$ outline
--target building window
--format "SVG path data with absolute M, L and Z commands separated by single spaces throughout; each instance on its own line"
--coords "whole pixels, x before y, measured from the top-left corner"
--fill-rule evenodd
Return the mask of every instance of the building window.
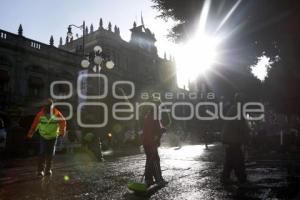
M 42 79 L 38 77 L 32 76 L 30 76 L 28 80 L 28 91 L 30 98 L 35 97 L 42 97 L 43 93 L 44 83 Z

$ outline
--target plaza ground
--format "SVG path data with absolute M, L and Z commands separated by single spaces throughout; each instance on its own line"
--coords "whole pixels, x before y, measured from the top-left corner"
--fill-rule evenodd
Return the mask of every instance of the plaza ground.
M 35 175 L 36 171 L 36 158 L 19 159 L 11 161 L 3 166 L 1 170 L 0 185 L 0 199 L 3 200 L 15 199 L 19 200 L 26 199 L 62 199 L 66 200 L 73 199 L 126 199 L 130 200 L 141 199 L 218 199 L 300 199 L 300 193 L 298 189 L 300 181 L 300 161 L 291 159 L 282 160 L 277 158 L 267 159 L 252 157 L 250 156 L 247 165 L 247 171 L 250 184 L 244 187 L 237 187 L 236 185 L 226 186 L 220 184 L 219 179 L 222 168 L 223 148 L 221 144 L 213 144 L 209 146 L 209 150 L 205 150 L 205 145 L 188 145 L 180 147 L 161 147 L 159 151 L 161 157 L 163 176 L 169 182 L 167 186 L 157 191 L 150 196 L 146 197 L 136 196 L 129 193 L 126 186 L 129 181 L 139 181 L 144 171 L 145 157 L 143 153 L 136 151 L 126 155 L 121 153 L 114 155 L 110 152 L 106 152 L 106 161 L 100 163 L 93 160 L 85 154 L 81 153 L 67 154 L 60 154 L 55 156 L 54 172 L 51 178 L 39 178 Z

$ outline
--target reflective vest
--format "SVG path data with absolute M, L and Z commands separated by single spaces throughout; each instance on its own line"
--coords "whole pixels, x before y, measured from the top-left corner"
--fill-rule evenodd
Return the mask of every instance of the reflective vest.
M 53 115 L 52 115 L 49 120 L 46 116 L 45 109 L 43 108 L 35 117 L 28 134 L 27 134 L 30 138 L 32 137 L 34 132 L 38 131 L 41 136 L 46 139 L 51 139 L 55 138 L 59 135 L 64 136 L 66 128 L 66 121 L 63 116 L 58 109 L 54 108 L 53 111 Z
M 59 122 L 56 116 L 52 115 L 49 120 L 46 116 L 41 116 L 38 124 L 36 129 L 43 138 L 48 139 L 52 139 L 57 137 L 59 132 Z

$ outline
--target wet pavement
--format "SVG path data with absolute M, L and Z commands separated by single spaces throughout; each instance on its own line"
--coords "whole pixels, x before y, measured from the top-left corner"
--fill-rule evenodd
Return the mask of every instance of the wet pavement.
M 224 187 L 219 181 L 222 165 L 223 152 L 221 144 L 209 145 L 209 150 L 205 150 L 204 145 L 189 145 L 178 148 L 160 148 L 161 163 L 164 178 L 169 182 L 168 185 L 152 194 L 151 196 L 143 197 L 132 194 L 127 190 L 127 183 L 130 181 L 140 181 L 144 170 L 145 157 L 141 152 L 134 155 L 115 157 L 108 157 L 104 163 L 95 162 L 84 153 L 56 155 L 54 169 L 53 177 L 39 178 L 35 176 L 36 162 L 34 158 L 16 160 L 8 167 L 1 169 L 0 188 L 0 200 L 17 199 L 17 200 L 28 199 L 116 199 L 126 199 L 130 200 L 141 199 L 224 199 L 300 199 L 299 184 L 300 183 L 299 162 L 294 160 L 285 161 L 275 160 L 255 160 L 253 157 L 247 164 L 247 170 L 250 183 L 240 187 L 236 184 Z

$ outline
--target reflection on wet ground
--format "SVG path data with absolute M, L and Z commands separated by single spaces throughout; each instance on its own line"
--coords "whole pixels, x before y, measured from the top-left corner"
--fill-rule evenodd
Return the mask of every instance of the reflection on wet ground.
M 298 186 L 300 182 L 299 161 L 293 161 L 285 162 L 273 160 L 252 160 L 247 163 L 247 170 L 250 183 L 239 188 L 236 184 L 228 186 L 221 185 L 219 181 L 222 164 L 223 153 L 221 145 L 211 145 L 209 150 L 205 150 L 204 145 L 196 145 L 184 146 L 180 148 L 159 148 L 161 158 L 163 175 L 169 182 L 167 186 L 157 191 L 150 196 L 146 197 L 136 196 L 128 192 L 126 186 L 128 181 L 134 180 L 139 181 L 144 171 L 145 156 L 141 154 L 130 155 L 112 158 L 103 163 L 95 162 L 84 154 L 68 154 L 56 156 L 54 169 L 54 173 L 52 177 L 39 178 L 35 176 L 35 159 L 33 158 L 14 161 L 9 167 L 2 169 L 2 175 L 0 179 L 0 199 L 94 199 L 184 199 L 295 199 L 300 198 L 298 190 Z

